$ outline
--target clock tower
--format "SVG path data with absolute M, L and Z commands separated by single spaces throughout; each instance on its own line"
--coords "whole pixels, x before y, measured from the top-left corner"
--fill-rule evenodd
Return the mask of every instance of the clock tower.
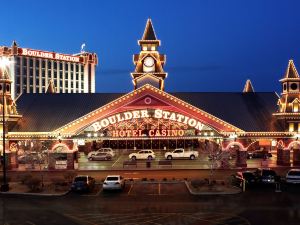
M 148 19 L 146 25 L 142 39 L 137 42 L 141 47 L 140 53 L 133 56 L 133 62 L 135 66 L 135 70 L 131 75 L 133 79 L 134 88 L 136 89 L 148 83 L 155 87 L 159 88 L 160 90 L 164 90 L 164 81 L 167 76 L 167 74 L 163 69 L 166 60 L 166 56 L 159 53 L 157 49 L 160 45 L 160 40 L 157 39 L 152 23 L 151 19 Z

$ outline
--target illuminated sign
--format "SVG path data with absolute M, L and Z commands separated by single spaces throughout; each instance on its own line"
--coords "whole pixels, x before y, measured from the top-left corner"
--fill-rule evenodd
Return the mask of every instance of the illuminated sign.
M 150 112 L 150 110 L 144 109 L 146 110 L 142 110 L 128 111 L 116 114 L 103 119 L 92 124 L 92 128 L 93 127 L 95 132 L 107 127 L 107 126 L 115 124 L 124 121 L 126 121 L 134 119 L 145 118 L 150 118 L 150 117 L 158 119 L 163 119 L 170 120 L 185 124 L 196 129 L 200 131 L 204 128 L 204 124 L 200 122 L 195 119 L 178 113 L 157 109 L 154 110 L 154 113 Z
M 54 60 L 58 60 L 74 62 L 80 62 L 80 58 L 81 57 L 77 56 L 62 54 L 58 53 L 50 52 L 35 50 L 24 48 L 22 48 L 21 55 L 26 56 L 39 57 Z
M 184 136 L 185 132 L 184 130 L 169 130 L 165 129 L 159 130 L 152 129 L 150 130 L 115 130 L 110 132 L 111 136 L 114 137 L 141 137 L 145 136 L 154 137 L 169 137 Z

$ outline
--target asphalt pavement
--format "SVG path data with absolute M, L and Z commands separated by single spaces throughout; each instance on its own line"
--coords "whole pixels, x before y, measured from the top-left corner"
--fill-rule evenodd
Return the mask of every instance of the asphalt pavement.
M 0 221 L 3 224 L 33 224 L 37 225 L 94 224 L 111 224 L 115 225 L 122 224 L 141 224 L 172 225 L 176 224 L 181 225 L 201 224 L 208 225 L 216 224 L 241 225 L 251 224 L 256 225 L 266 224 L 283 225 L 298 225 L 300 220 L 300 190 L 299 186 L 285 186 L 280 193 L 275 192 L 274 186 L 267 186 L 249 189 L 244 193 L 235 195 L 217 196 L 192 196 L 182 184 L 160 184 L 132 184 L 126 184 L 126 188 L 120 192 L 102 192 L 100 189 L 98 193 L 89 194 L 76 194 L 72 193 L 65 196 L 57 197 L 1 196 L 0 201 Z

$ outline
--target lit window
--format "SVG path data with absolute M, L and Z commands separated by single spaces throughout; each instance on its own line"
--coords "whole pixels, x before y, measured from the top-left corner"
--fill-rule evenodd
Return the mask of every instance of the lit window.
M 155 48 L 155 46 L 151 46 L 151 50 L 153 51 L 157 50 Z
M 294 132 L 294 123 L 289 123 L 289 132 Z
M 299 110 L 299 106 L 298 102 L 294 102 L 296 103 L 293 103 L 293 112 L 298 112 Z
M 143 46 L 142 50 L 145 51 L 147 50 L 147 47 L 145 46 Z

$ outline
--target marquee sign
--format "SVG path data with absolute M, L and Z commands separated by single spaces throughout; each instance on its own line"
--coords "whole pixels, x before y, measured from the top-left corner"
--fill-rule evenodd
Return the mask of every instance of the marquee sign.
M 163 119 L 170 120 L 185 124 L 197 130 L 201 131 L 205 125 L 202 123 L 193 118 L 174 112 L 167 111 L 159 109 L 152 110 L 146 109 L 142 109 L 144 110 L 127 111 L 113 115 L 96 122 L 92 124 L 92 126 L 95 132 L 114 124 L 117 123 L 124 121 L 128 121 L 134 119 L 144 118 L 148 118 Z M 166 134 L 171 132 L 167 130 L 162 132 Z
M 141 137 L 145 136 L 154 137 L 170 137 L 183 136 L 185 135 L 185 131 L 183 130 L 174 130 L 164 129 L 158 130 L 160 129 L 141 130 L 140 129 L 138 130 L 114 130 L 109 132 L 111 137 Z
M 38 57 L 55 60 L 60 60 L 74 62 L 81 62 L 80 58 L 79 56 L 75 56 L 71 55 L 57 53 L 51 52 L 42 51 L 38 50 L 34 50 L 25 48 L 21 48 L 21 50 L 20 54 L 24 56 L 29 56 Z

